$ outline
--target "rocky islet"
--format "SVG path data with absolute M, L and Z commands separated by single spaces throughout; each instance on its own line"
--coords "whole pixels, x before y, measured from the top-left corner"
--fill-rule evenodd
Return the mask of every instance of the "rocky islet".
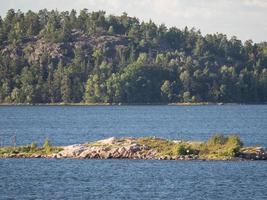
M 37 153 L 26 154 L 22 152 L 4 153 L 0 154 L 0 158 L 55 158 L 60 159 L 64 158 L 83 159 L 133 159 L 156 160 L 154 159 L 163 160 L 267 160 L 267 150 L 262 147 L 242 147 L 236 155 L 232 156 L 228 156 L 208 157 L 200 153 L 199 147 L 205 143 L 199 142 L 194 142 L 188 141 L 188 142 L 177 140 L 168 140 L 154 137 L 146 138 L 118 138 L 112 137 L 107 139 L 97 141 L 84 144 L 76 144 L 67 146 L 57 147 L 46 153 L 42 154 L 37 152 Z M 183 151 L 178 152 L 180 147 L 184 147 Z M 195 145 L 195 149 L 191 148 Z

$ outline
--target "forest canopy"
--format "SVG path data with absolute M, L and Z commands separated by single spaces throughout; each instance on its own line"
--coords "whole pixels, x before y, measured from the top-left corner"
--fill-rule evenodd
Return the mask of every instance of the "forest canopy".
M 234 36 L 229 38 L 223 33 L 202 35 L 199 30 L 186 28 L 167 27 L 163 24 L 157 26 L 153 21 L 143 22 L 124 13 L 120 16 L 108 15 L 103 11 L 93 12 L 83 9 L 78 13 L 74 10 L 65 12 L 42 10 L 35 12 L 29 11 L 25 13 L 11 9 L 7 12 L 6 16 L 0 17 L 0 103 L 78 103 L 82 102 L 89 103 L 161 103 L 184 102 L 227 102 L 250 103 L 267 103 L 267 42 L 255 43 L 250 40 L 243 42 Z

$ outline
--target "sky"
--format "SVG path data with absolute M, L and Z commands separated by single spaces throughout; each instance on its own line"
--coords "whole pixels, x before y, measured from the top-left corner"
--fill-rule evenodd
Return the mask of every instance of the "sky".
M 49 10 L 56 9 L 60 11 L 64 11 L 74 9 L 78 11 L 86 7 L 90 11 L 105 10 L 107 14 L 112 14 L 119 15 L 125 12 L 130 16 L 134 16 L 143 21 L 153 20 L 157 24 L 161 24 L 163 23 L 169 27 L 174 26 L 181 28 L 187 26 L 190 28 L 194 27 L 201 30 L 204 35 L 210 33 L 225 33 L 229 38 L 234 35 L 243 41 L 251 39 L 255 42 L 267 41 L 267 0 L 0 0 L 0 15 L 4 17 L 7 11 L 12 8 L 17 10 L 18 9 L 25 11 L 31 10 L 36 11 L 46 8 Z

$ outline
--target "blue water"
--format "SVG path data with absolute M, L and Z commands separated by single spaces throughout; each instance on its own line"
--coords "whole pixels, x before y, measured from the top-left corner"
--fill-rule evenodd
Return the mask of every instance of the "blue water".
M 237 200 L 251 199 L 265 200 L 267 197 L 267 176 L 266 172 L 267 166 L 267 162 L 226 162 L 156 161 L 116 160 L 67 160 L 23 159 L 8 159 L 0 161 L 1 170 L 0 177 L 0 188 L 1 194 L 0 199 L 91 199 L 186 199 L 190 200 L 195 199 L 209 199 L 214 200 L 218 199 Z
M 47 137 L 56 145 L 65 145 L 116 136 L 120 137 L 125 136 L 141 137 L 142 136 L 157 136 L 167 138 L 205 140 L 214 133 L 239 134 L 247 145 L 262 145 L 267 147 L 267 105 L 225 105 L 223 106 L 114 106 L 110 107 L 104 106 L 92 106 L 88 107 L 80 106 L 36 106 L 12 107 L 8 106 L 0 107 L 0 134 L 4 139 L 5 145 L 11 145 L 10 137 L 16 133 L 18 144 L 26 144 L 35 141 L 41 144 Z
M 267 162 L 263 161 L 234 162 L 166 161 L 116 160 L 75 160 L 67 159 L 63 160 L 47 159 L 0 159 L 0 199 L 119 199 L 231 199 L 235 200 L 244 199 L 251 199 L 262 200 L 267 199 Z M 33 107 L 29 106 L 21 107 L 0 107 L 0 136 L 6 145 L 10 145 L 10 137 L 16 133 L 18 144 L 26 144 L 36 140 L 40 145 L 45 138 L 49 138 L 54 145 L 64 145 L 94 140 L 114 136 L 132 136 L 137 137 L 151 135 L 168 138 L 204 140 L 216 132 L 227 134 L 239 134 L 246 145 L 258 145 L 267 146 L 267 105 L 225 105 L 223 106 L 121 106 L 107 107 L 103 106 L 83 107 L 77 106 L 73 107 L 45 106 Z

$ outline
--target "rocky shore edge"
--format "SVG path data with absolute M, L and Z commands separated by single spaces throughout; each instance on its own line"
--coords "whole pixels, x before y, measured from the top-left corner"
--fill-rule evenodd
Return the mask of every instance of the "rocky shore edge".
M 49 145 L 45 147 L 39 148 L 35 146 L 34 149 L 30 145 L 21 147 L 0 147 L 0 158 L 54 158 L 59 159 L 63 158 L 84 159 L 125 159 L 164 160 L 267 160 L 267 150 L 262 147 L 241 147 L 242 143 L 238 139 L 234 140 L 232 137 L 216 136 L 205 142 L 197 142 L 177 140 L 168 140 L 154 137 L 138 138 L 117 138 L 113 137 L 84 144 L 77 144 L 59 147 L 50 147 Z

